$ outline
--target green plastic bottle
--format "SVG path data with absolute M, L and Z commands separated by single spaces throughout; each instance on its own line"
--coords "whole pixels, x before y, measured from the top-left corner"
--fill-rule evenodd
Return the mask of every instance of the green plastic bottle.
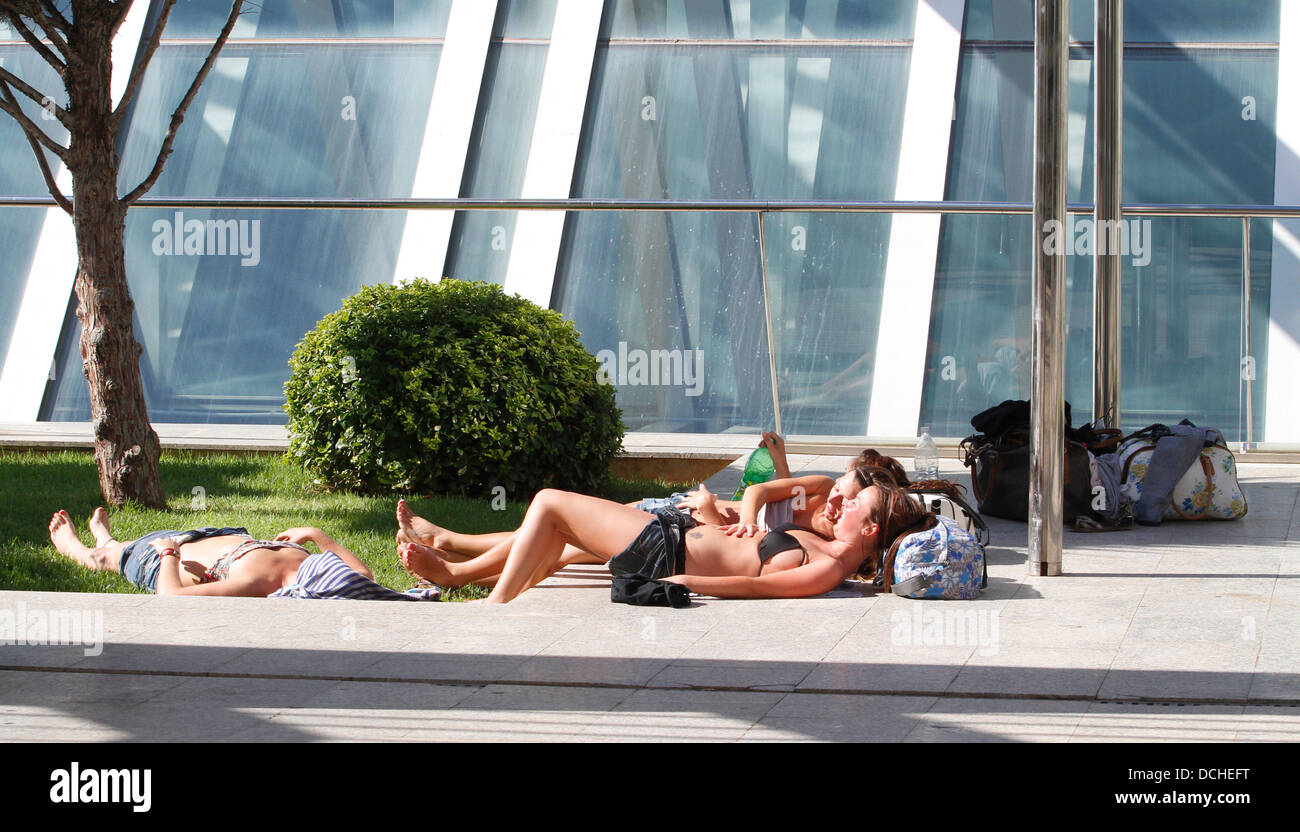
M 768 449 L 765 445 L 759 447 L 750 455 L 743 473 L 741 483 L 732 499 L 737 500 L 742 499 L 745 489 L 750 485 L 771 480 L 775 472 L 775 466 Z

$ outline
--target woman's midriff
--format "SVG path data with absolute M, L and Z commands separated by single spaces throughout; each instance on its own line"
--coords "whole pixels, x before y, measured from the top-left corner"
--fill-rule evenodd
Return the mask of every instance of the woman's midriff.
M 796 567 L 803 563 L 803 552 L 797 549 L 779 553 L 773 557 L 765 564 L 760 561 L 757 548 L 762 536 L 746 537 L 730 536 L 713 526 L 697 526 L 687 531 L 686 568 L 688 574 L 707 576 L 757 576 Z
M 226 535 L 222 536 L 207 538 L 183 544 L 180 548 L 180 554 L 183 561 L 196 562 L 203 565 L 205 569 L 210 568 L 217 559 L 243 541 L 252 539 L 245 535 Z
M 298 548 L 282 548 L 278 549 L 258 548 L 249 551 L 230 565 L 228 579 L 237 579 L 254 575 L 280 577 L 296 572 L 303 562 L 309 555 Z
M 205 572 L 224 554 L 230 551 L 240 543 L 251 538 L 245 535 L 224 535 L 216 537 L 206 538 L 182 544 L 180 548 L 181 566 L 180 577 L 182 586 L 190 586 L 203 583 Z

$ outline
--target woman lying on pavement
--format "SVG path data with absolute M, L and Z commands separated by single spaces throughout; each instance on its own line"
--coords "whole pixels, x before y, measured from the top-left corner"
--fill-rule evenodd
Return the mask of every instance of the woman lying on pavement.
M 500 575 L 487 602 L 506 603 L 559 568 L 566 546 L 574 546 L 609 563 L 611 573 L 681 583 L 694 592 L 728 598 L 787 598 L 813 596 L 830 591 L 855 572 L 873 571 L 882 550 L 905 532 L 919 530 L 933 517 L 892 483 L 882 471 L 853 497 L 842 498 L 822 534 L 788 525 L 752 538 L 730 533 L 722 527 L 700 525 L 685 514 L 670 509 L 652 513 L 593 497 L 548 489 L 536 495 L 517 534 L 483 557 L 505 556 Z M 440 584 L 459 585 L 463 568 L 475 562 L 450 563 L 420 544 L 404 543 L 399 552 L 405 566 Z
M 748 486 L 741 501 L 720 501 L 702 485 L 695 491 L 666 498 L 649 499 L 627 504 L 647 513 L 671 506 L 687 513 L 698 523 L 729 528 L 729 533 L 750 536 L 782 524 L 792 523 L 802 529 L 824 533 L 831 522 L 824 515 L 837 511 L 838 498 L 855 496 L 866 484 L 864 470 L 874 467 L 900 485 L 907 483 L 906 474 L 898 461 L 868 448 L 851 461 L 838 479 L 820 475 L 783 478 Z M 414 543 L 432 549 L 444 562 L 463 563 L 480 557 L 513 538 L 514 531 L 479 534 L 462 534 L 415 515 L 403 499 L 397 504 L 397 544 Z M 465 582 L 491 586 L 505 559 L 498 549 L 496 558 L 480 561 L 464 569 Z M 562 558 L 560 566 L 601 562 L 599 558 L 569 545 Z M 781 471 L 789 474 L 780 437 L 775 434 L 763 434 Z M 407 567 L 418 576 L 433 581 L 433 577 Z
M 461 561 L 480 556 L 515 533 L 508 531 L 483 534 L 463 534 L 436 525 L 414 514 L 403 500 L 398 502 L 397 513 L 398 526 L 397 543 L 413 542 L 437 549 L 443 558 L 453 561 Z M 699 522 L 714 525 L 726 525 L 738 522 L 740 502 L 720 500 L 701 484 L 694 492 L 679 492 L 664 498 L 648 498 L 628 504 L 647 512 L 662 507 L 675 507 L 687 512 Z M 790 473 L 782 439 L 777 433 L 764 432 L 761 444 L 769 449 L 778 479 L 790 479 Z M 574 549 L 566 554 L 565 563 L 596 563 L 598 559 Z M 829 493 L 830 478 L 818 477 L 814 489 L 821 487 L 824 479 Z
M 349 598 L 367 600 L 436 600 L 440 593 L 434 589 L 400 593 L 377 584 L 365 563 L 317 527 L 288 528 L 270 541 L 255 540 L 245 528 L 207 528 L 187 531 L 173 530 L 158 531 L 124 543 L 113 538 L 107 513 L 101 506 L 92 513 L 88 525 L 96 540 L 93 548 L 83 545 L 66 510 L 53 514 L 49 527 L 51 540 L 58 552 L 90 569 L 119 572 L 135 586 L 162 594 L 222 596 L 321 598 Z M 302 544 L 311 542 L 321 551 L 314 555 Z

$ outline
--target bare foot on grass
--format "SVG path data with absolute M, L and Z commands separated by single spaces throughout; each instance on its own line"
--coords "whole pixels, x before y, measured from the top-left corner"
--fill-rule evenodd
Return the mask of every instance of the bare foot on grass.
M 396 516 L 399 527 L 399 537 L 410 543 L 418 543 L 430 547 L 438 548 L 440 543 L 439 537 L 446 533 L 444 529 L 429 521 L 414 514 L 405 500 L 401 499 L 397 504 Z
M 83 556 L 87 549 L 78 537 L 74 524 L 67 512 L 62 509 L 53 514 L 49 525 L 50 539 L 56 550 L 61 554 L 80 563 L 84 562 Z
M 88 525 L 95 539 L 96 546 L 101 547 L 109 545 L 115 541 L 110 528 L 109 515 L 103 507 L 97 507 L 89 518 Z
M 455 587 L 460 585 L 450 571 L 447 563 L 435 549 L 418 543 L 406 542 L 399 546 L 398 553 L 399 559 L 405 569 L 416 577 L 423 578 L 443 587 Z

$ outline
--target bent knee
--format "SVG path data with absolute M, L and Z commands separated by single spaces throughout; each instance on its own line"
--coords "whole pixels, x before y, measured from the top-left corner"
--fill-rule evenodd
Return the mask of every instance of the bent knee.
M 553 488 L 545 488 L 538 492 L 532 501 L 532 505 L 540 509 L 553 509 L 559 506 L 568 494 L 568 492 Z

